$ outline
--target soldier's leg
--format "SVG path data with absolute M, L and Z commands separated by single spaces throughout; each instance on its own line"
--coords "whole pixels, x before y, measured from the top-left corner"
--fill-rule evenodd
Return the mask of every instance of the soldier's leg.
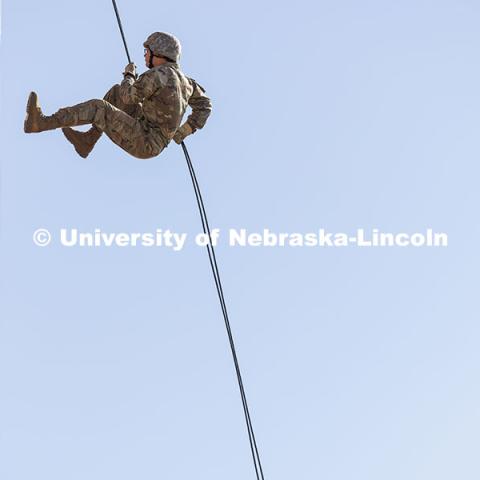
M 137 119 L 141 113 L 141 106 L 138 104 L 125 104 L 121 98 L 120 91 L 120 85 L 114 85 L 107 93 L 103 99 L 107 102 L 105 123 L 100 126 L 100 122 L 91 127 L 103 130 L 111 140 L 130 154 L 138 158 L 144 159 L 151 158 L 159 154 L 164 147 L 152 141 L 152 140 Z
M 120 85 L 116 84 L 106 93 L 103 99 L 117 108 L 123 111 L 132 117 L 137 118 L 141 113 L 141 108 L 139 104 L 130 104 L 124 103 L 121 97 L 120 92 Z
M 137 158 L 144 159 L 152 158 L 158 155 L 164 149 L 164 145 L 160 144 L 145 131 L 144 125 L 135 118 L 128 115 L 124 112 L 108 104 L 111 108 L 107 108 L 105 119 L 105 123 L 101 126 L 97 122 L 97 126 L 103 130 L 111 140 L 128 153 Z
M 103 132 L 95 126 L 92 126 L 87 132 L 81 132 L 68 127 L 63 128 L 62 131 L 67 139 L 74 147 L 77 153 L 84 158 L 88 156 L 101 136 Z M 104 95 L 104 100 L 135 118 L 140 115 L 140 105 L 136 104 L 127 104 L 122 101 L 120 93 L 120 85 L 116 84 Z
M 31 92 L 27 105 L 27 113 L 24 125 L 24 131 L 27 133 L 36 133 L 68 126 L 76 126 L 96 123 L 95 122 L 96 115 L 101 113 L 107 103 L 102 100 L 91 100 L 72 107 L 63 108 L 54 114 L 49 116 L 44 115 L 38 103 L 38 97 L 35 92 Z
M 106 119 L 107 115 L 114 111 L 120 112 L 117 108 L 105 101 L 96 99 L 87 101 L 71 107 L 60 108 L 55 114 L 48 116 L 44 116 L 38 103 L 38 97 L 33 91 L 30 95 L 27 106 L 27 115 L 25 120 L 24 129 L 26 133 L 35 133 L 65 127 L 77 126 L 91 124 L 103 131 L 106 123 Z M 124 111 L 122 114 L 130 118 Z
M 104 100 L 91 100 L 72 107 L 63 108 L 54 114 L 47 117 L 43 115 L 39 106 L 37 95 L 32 91 L 27 107 L 27 115 L 24 128 L 26 133 L 39 132 L 58 128 L 92 124 L 99 130 L 104 132 L 119 146 L 132 155 L 138 158 L 152 158 L 160 153 L 163 147 L 153 140 L 144 129 L 142 124 L 137 120 Z

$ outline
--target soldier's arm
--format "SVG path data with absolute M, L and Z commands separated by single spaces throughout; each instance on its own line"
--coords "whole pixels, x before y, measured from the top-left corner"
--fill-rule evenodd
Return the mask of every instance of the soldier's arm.
M 137 104 L 142 102 L 147 98 L 148 98 L 157 90 L 158 86 L 156 76 L 146 72 L 137 79 L 136 79 L 131 76 L 126 75 L 120 86 L 120 95 L 123 102 L 127 104 Z
M 205 93 L 204 89 L 192 79 L 189 79 L 194 89 L 188 103 L 192 110 L 186 121 L 194 131 L 203 128 L 211 112 L 212 108 L 211 100 L 209 98 Z

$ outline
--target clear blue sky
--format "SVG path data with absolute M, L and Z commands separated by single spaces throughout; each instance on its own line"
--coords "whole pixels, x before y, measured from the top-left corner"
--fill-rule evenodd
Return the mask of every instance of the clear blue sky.
M 224 285 L 267 480 L 472 480 L 480 478 L 479 285 L 478 221 L 480 137 L 479 3 L 465 0 L 238 2 L 202 1 L 163 2 L 118 0 L 132 57 L 142 65 L 144 38 L 155 30 L 173 31 L 183 42 L 182 69 L 205 87 L 215 107 L 207 127 L 188 141 L 213 227 L 307 231 L 322 227 L 347 232 L 359 227 L 412 232 L 430 228 L 450 234 L 447 249 L 217 249 Z M 42 249 L 32 244 L 32 232 L 39 227 L 115 231 L 147 231 L 161 227 L 194 234 L 201 228 L 182 150 L 173 144 L 155 161 L 135 161 L 104 137 L 87 161 L 78 157 L 59 131 L 27 136 L 22 131 L 27 94 L 35 88 L 46 112 L 91 98 L 100 98 L 121 76 L 126 60 L 110 1 L 6 0 L 2 6 L 1 84 L 2 158 L 2 305 L 0 345 L 0 477 L 4 480 L 254 479 L 233 367 L 205 251 L 192 245 L 177 253 L 159 249 L 68 249 L 54 244 Z

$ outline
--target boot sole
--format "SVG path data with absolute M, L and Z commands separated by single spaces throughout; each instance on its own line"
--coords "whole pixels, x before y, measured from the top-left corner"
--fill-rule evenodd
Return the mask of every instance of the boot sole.
M 38 125 L 35 125 L 35 121 L 31 118 L 36 114 L 38 114 L 38 96 L 35 92 L 31 92 L 28 99 L 27 103 L 26 112 L 26 117 L 24 123 L 24 133 L 39 133 Z

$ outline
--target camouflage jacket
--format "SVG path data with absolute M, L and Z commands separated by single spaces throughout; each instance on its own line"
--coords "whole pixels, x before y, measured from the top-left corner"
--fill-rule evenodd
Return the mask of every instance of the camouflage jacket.
M 142 74 L 136 79 L 127 75 L 121 84 L 120 93 L 123 102 L 129 104 L 141 104 L 140 120 L 144 122 L 147 128 L 151 129 L 153 134 L 157 133 L 164 142 L 168 143 L 173 137 L 188 106 L 193 110 L 187 121 L 194 131 L 204 126 L 211 112 L 211 101 L 205 94 L 205 90 L 192 79 L 185 76 L 181 71 L 176 63 L 169 62 L 153 68 Z

